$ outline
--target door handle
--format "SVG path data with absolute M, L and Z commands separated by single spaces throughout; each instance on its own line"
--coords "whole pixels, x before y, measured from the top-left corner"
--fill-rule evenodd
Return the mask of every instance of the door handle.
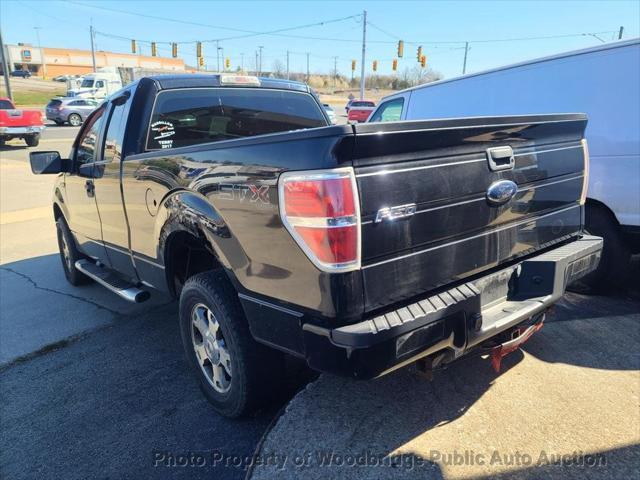
M 86 180 L 85 185 L 85 190 L 87 194 L 88 197 L 94 197 L 95 190 L 94 183 L 92 180 Z

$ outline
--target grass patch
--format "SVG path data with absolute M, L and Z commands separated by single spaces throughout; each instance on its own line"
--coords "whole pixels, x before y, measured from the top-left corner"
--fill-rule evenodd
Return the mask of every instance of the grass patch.
M 50 100 L 52 98 L 56 96 L 63 96 L 66 91 L 66 87 L 63 83 L 60 89 L 46 91 L 12 90 L 14 102 L 15 102 L 16 106 L 44 107 Z M 0 89 L 0 97 L 6 97 L 6 92 L 4 89 Z

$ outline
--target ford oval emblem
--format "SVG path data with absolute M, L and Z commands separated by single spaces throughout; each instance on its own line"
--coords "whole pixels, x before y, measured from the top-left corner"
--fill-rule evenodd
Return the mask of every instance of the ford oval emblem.
M 489 203 L 496 205 L 501 205 L 509 201 L 516 193 L 518 188 L 515 182 L 508 180 L 500 180 L 491 184 L 487 190 L 486 197 Z

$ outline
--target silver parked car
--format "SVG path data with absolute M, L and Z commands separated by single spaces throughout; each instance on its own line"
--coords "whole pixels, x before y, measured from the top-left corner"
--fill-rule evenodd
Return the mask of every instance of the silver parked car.
M 67 122 L 73 126 L 78 126 L 82 124 L 87 116 L 98 106 L 98 102 L 93 100 L 74 97 L 67 97 L 63 98 L 54 98 L 46 106 L 46 118 L 53 121 L 60 126 Z

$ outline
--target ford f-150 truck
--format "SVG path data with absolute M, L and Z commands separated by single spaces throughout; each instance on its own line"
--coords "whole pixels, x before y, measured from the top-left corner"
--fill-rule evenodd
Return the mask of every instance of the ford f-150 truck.
M 43 115 L 40 111 L 34 110 L 24 110 L 16 109 L 12 101 L 8 98 L 0 98 L 0 146 L 3 146 L 6 141 L 16 138 L 24 139 L 28 146 L 34 147 L 39 144 L 40 135 L 44 129 L 43 119 Z
M 206 396 L 220 413 L 234 418 L 251 410 L 278 388 L 284 352 L 304 359 L 313 369 L 364 379 L 374 378 L 417 360 L 423 369 L 437 368 L 472 352 L 491 352 L 494 366 L 542 325 L 545 311 L 562 296 L 566 285 L 597 267 L 602 239 L 582 234 L 588 156 L 583 134 L 587 120 L 582 114 L 493 117 L 331 126 L 321 104 L 304 83 L 231 75 L 179 75 L 142 78 L 108 99 L 89 116 L 78 135 L 68 160 L 56 152 L 31 153 L 32 172 L 57 175 L 52 205 L 64 273 L 74 286 L 93 279 L 129 301 L 145 301 L 151 288 L 179 299 L 180 328 L 185 351 Z

